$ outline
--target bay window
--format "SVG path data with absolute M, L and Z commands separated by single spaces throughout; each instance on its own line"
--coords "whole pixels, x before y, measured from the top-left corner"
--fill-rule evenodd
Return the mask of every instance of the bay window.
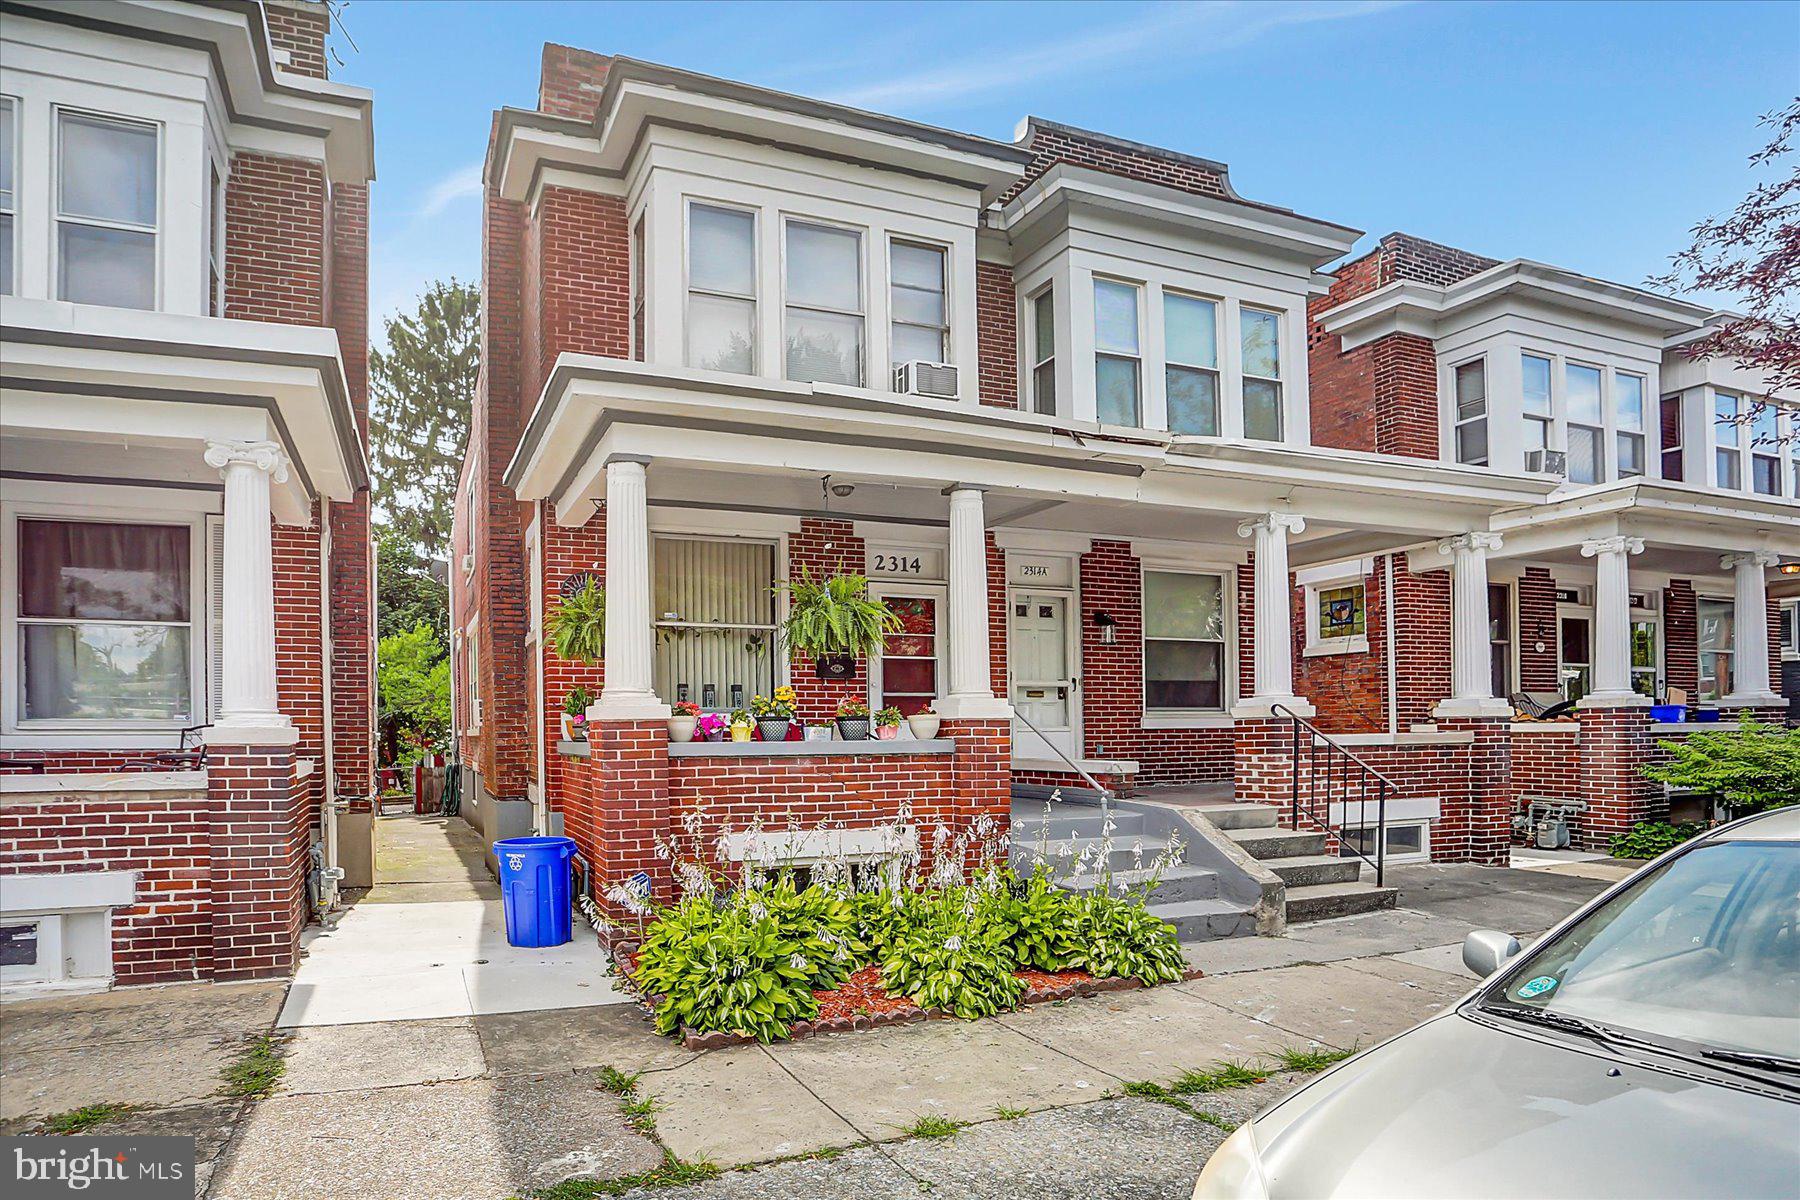
M 1221 432 L 1219 408 L 1219 381 L 1217 357 L 1217 305 L 1212 301 L 1173 292 L 1164 292 L 1165 377 L 1168 430 L 1173 433 L 1216 437 Z
M 1032 410 L 1039 415 L 1056 415 L 1054 293 L 1053 287 L 1046 287 L 1032 300 L 1032 352 L 1031 391 Z
M 1550 449 L 1550 432 L 1553 420 L 1551 375 L 1552 369 L 1551 360 L 1543 356 L 1527 353 L 1522 356 L 1522 384 L 1523 408 L 1526 419 L 1524 445 L 1525 451 Z
M 1485 359 L 1477 359 L 1456 366 L 1454 374 L 1455 422 L 1454 434 L 1456 462 L 1468 465 L 1487 465 L 1489 460 L 1488 443 L 1488 405 L 1486 387 Z
M 196 722 L 197 590 L 191 525 L 21 518 L 16 523 L 16 577 L 13 613 L 17 651 L 17 722 L 76 727 L 98 724 L 179 727 Z
M 1567 425 L 1569 478 L 1572 482 L 1588 484 L 1599 483 L 1606 473 L 1603 439 L 1602 372 L 1598 368 L 1567 362 L 1564 374 Z
M 1131 426 L 1141 425 L 1141 347 L 1139 330 L 1140 288 L 1131 284 L 1096 278 L 1094 285 L 1095 321 L 1095 382 L 1097 419 L 1102 423 Z
M 1642 376 L 1615 371 L 1613 379 L 1617 477 L 1640 476 L 1645 473 L 1645 382 Z
M 1778 413 L 1775 406 L 1765 401 L 1755 401 L 1753 406 L 1749 429 L 1749 447 L 1751 454 L 1751 489 L 1759 494 L 1777 496 L 1782 494 L 1781 463 L 1782 443 L 1778 430 Z
M 893 365 L 916 361 L 945 364 L 949 359 L 949 324 L 947 302 L 946 250 L 942 247 L 895 241 L 890 248 L 890 355 Z
M 16 208 L 14 175 L 16 103 L 9 97 L 0 97 L 0 295 L 13 295 L 14 257 L 14 220 Z
M 213 316 L 222 316 L 224 308 L 224 281 L 225 233 L 224 188 L 217 164 L 209 158 L 206 188 L 203 196 L 206 255 L 204 263 L 207 283 L 207 314 Z
M 652 540 L 652 570 L 655 636 L 653 679 L 657 694 L 668 702 L 690 701 L 710 710 L 746 707 L 752 695 L 771 694 L 776 682 L 775 544 L 767 542 L 660 535 Z
M 58 298 L 73 302 L 143 309 L 155 308 L 158 222 L 158 131 L 155 125 L 64 111 L 57 116 L 57 177 L 55 213 Z
M 1733 663 L 1735 644 L 1735 606 L 1731 600 L 1699 598 L 1697 602 L 1699 700 L 1717 700 L 1730 693 L 1733 687 Z
M 1280 363 L 1280 313 L 1245 307 L 1240 310 L 1240 330 L 1244 433 L 1248 439 L 1278 441 L 1283 440 L 1283 402 Z
M 645 277 L 646 261 L 646 241 L 645 218 L 641 213 L 633 226 L 630 249 L 630 299 L 633 361 L 646 361 L 646 318 L 647 290 Z M 753 319 L 749 328 L 754 331 Z
M 752 212 L 691 202 L 688 211 L 687 315 L 685 325 L 685 363 L 690 367 L 749 375 L 756 370 L 757 283 L 756 218 Z M 633 320 L 639 348 L 643 342 L 642 222 L 634 235 L 633 250 L 639 261 L 637 291 L 633 296 Z
M 1742 486 L 1740 400 L 1737 395 L 1715 391 L 1713 411 L 1715 475 L 1714 482 L 1717 487 L 1739 491 Z
M 1144 671 L 1145 710 L 1222 712 L 1226 703 L 1226 576 L 1222 574 L 1160 571 L 1143 572 Z
M 786 378 L 798 382 L 820 382 L 861 386 L 864 382 L 864 323 L 861 233 L 852 230 L 793 220 L 786 222 L 785 278 L 786 282 L 785 332 Z

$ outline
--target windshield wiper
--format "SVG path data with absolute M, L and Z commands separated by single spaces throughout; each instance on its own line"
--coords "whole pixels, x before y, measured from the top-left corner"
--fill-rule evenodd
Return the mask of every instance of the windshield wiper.
M 1800 1074 L 1800 1059 L 1776 1055 L 1734 1050 L 1708 1049 L 1701 1052 L 1703 1058 L 1741 1065 L 1759 1067 L 1786 1073 Z
M 1510 1004 L 1502 1005 L 1479 1005 L 1480 1011 L 1493 1015 L 1555 1028 L 1599 1040 L 1613 1040 L 1611 1032 L 1596 1024 L 1582 1018 L 1535 1008 Z

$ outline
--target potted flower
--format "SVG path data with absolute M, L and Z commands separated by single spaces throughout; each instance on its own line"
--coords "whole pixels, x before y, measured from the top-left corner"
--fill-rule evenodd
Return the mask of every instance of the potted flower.
M 776 587 L 788 593 L 788 614 L 782 629 L 791 650 L 809 654 L 815 661 L 815 673 L 821 678 L 842 680 L 854 676 L 856 660 L 880 650 L 887 634 L 901 628 L 900 618 L 884 601 L 868 596 L 868 580 L 861 575 L 841 574 L 815 579 L 803 565 L 799 579 Z
M 840 739 L 847 741 L 868 739 L 870 724 L 869 707 L 860 700 L 852 699 L 844 699 L 838 706 L 835 721 Z
M 936 737 L 939 730 L 941 719 L 929 705 L 921 708 L 907 718 L 907 723 L 914 738 L 921 740 L 929 740 Z
M 603 659 L 605 611 L 605 592 L 592 573 L 580 577 L 580 585 L 564 589 L 565 594 L 550 617 L 552 642 L 559 657 L 570 662 L 600 663 Z
M 696 739 L 708 742 L 718 742 L 723 740 L 727 727 L 725 718 L 717 713 L 705 713 L 696 718 L 695 733 Z
M 897 707 L 888 706 L 879 710 L 875 715 L 876 737 L 882 740 L 893 740 L 897 738 L 899 728 L 903 720 L 903 715 Z
M 672 706 L 672 714 L 668 722 L 668 731 L 671 742 L 682 743 L 689 742 L 694 739 L 697 720 L 700 714 L 699 706 L 690 701 L 679 701 Z
M 589 693 L 585 687 L 578 685 L 570 690 L 566 697 L 562 717 L 563 739 L 569 741 L 587 741 L 586 716 L 587 710 L 592 701 Z
M 762 740 L 768 742 L 781 742 L 787 740 L 791 723 L 795 715 L 797 696 L 792 686 L 783 685 L 776 688 L 772 697 L 760 695 L 753 696 L 751 710 L 755 717 L 757 730 Z
M 730 739 L 734 742 L 747 742 L 751 740 L 754 724 L 751 714 L 745 708 L 732 709 L 729 720 Z

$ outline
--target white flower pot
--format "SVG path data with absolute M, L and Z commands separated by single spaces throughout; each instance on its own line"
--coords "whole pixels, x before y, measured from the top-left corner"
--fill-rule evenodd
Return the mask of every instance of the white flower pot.
M 668 723 L 668 733 L 670 741 L 674 743 L 685 743 L 693 740 L 697 718 L 693 716 L 678 716 L 670 716 Z
M 920 740 L 930 740 L 937 737 L 942 719 L 937 713 L 908 716 L 907 722 L 913 737 Z

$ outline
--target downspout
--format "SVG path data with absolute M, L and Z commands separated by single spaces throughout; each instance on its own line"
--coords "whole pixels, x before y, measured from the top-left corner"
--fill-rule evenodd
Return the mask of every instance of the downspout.
M 335 879 L 328 875 L 339 867 L 339 853 L 336 804 L 335 739 L 333 704 L 333 646 L 331 628 L 330 584 L 332 543 L 330 519 L 331 500 L 322 497 L 320 502 L 319 577 L 320 652 L 322 693 L 323 798 L 320 815 L 323 846 L 321 867 L 331 887 L 321 886 L 321 895 L 330 895 L 335 902 Z
M 1383 556 L 1384 579 L 1383 584 L 1383 598 L 1387 723 L 1389 735 L 1399 734 L 1399 723 L 1397 697 L 1397 673 L 1395 653 L 1394 588 L 1393 554 Z

